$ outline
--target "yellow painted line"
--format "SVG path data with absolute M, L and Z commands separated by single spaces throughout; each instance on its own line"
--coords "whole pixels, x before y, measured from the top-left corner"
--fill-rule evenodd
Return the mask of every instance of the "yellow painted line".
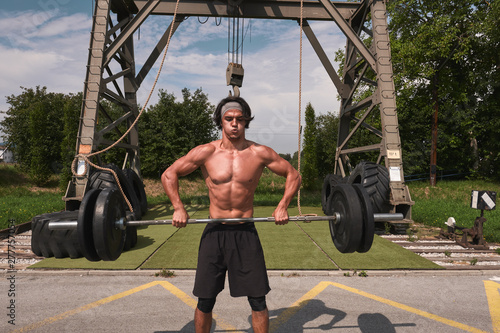
M 159 285 L 160 284 L 171 293 L 193 309 L 196 309 L 197 305 L 197 301 L 192 298 L 181 290 L 176 287 L 170 283 L 166 281 L 159 281 Z M 214 313 L 212 315 L 217 324 L 217 327 L 231 332 L 242 332 L 244 331 L 239 331 L 233 326 L 227 323 L 222 319 Z
M 488 302 L 490 314 L 492 322 L 493 330 L 496 333 L 500 333 L 500 284 L 493 281 L 484 281 L 484 284 Z
M 424 311 L 387 299 L 350 287 L 338 283 L 327 281 L 322 281 L 307 293 L 290 306 L 287 310 L 283 311 L 278 317 L 271 322 L 270 327 L 270 332 L 276 331 L 280 326 L 291 318 L 311 300 L 323 291 L 327 286 L 331 285 L 336 287 L 359 295 L 397 308 L 427 318 L 440 322 L 444 324 L 470 332 L 479 333 L 489 333 L 479 329 Z M 493 299 L 490 304 L 490 311 L 492 314 L 492 319 L 495 318 L 493 325 L 496 333 L 500 333 L 500 297 L 498 293 L 499 284 L 497 284 L 494 291 L 490 291 L 491 295 L 496 295 L 490 297 Z M 492 285 L 488 284 L 489 289 L 493 289 Z M 485 281 L 485 283 L 491 281 Z
M 301 309 L 309 303 L 309 301 L 316 297 L 319 294 L 327 287 L 328 287 L 330 283 L 326 281 L 322 281 L 312 289 L 301 297 L 288 308 L 281 313 L 274 319 L 270 323 L 270 327 L 269 331 L 272 332 L 276 331 L 282 324 L 286 322 L 292 317 Z
M 13 332 L 25 332 L 42 327 L 42 326 L 54 323 L 55 322 L 69 317 L 84 311 L 86 311 L 99 306 L 116 300 L 146 289 L 158 284 L 158 280 L 157 282 L 152 282 L 129 290 L 97 301 L 83 306 L 46 319 L 36 323 L 22 327 L 22 328 L 12 331 Z
M 100 300 L 83 306 L 43 320 L 33 324 L 28 325 L 16 330 L 10 332 L 14 333 L 27 332 L 69 317 L 79 313 L 111 302 L 149 288 L 158 285 L 160 285 L 193 309 L 195 309 L 197 305 L 197 301 L 192 298 L 182 291 L 167 281 L 154 281 L 140 286 L 106 298 Z M 220 318 L 214 313 L 213 317 L 216 321 L 218 327 L 233 332 L 239 332 L 236 328 L 230 325 Z
M 408 312 L 416 314 L 420 316 L 434 320 L 450 326 L 454 327 L 470 332 L 479 332 L 486 333 L 486 332 L 470 326 L 451 320 L 444 318 L 434 314 L 411 307 L 403 304 L 380 297 L 354 288 L 348 287 L 339 283 L 329 282 L 329 284 L 339 288 L 368 298 L 391 306 L 404 310 Z

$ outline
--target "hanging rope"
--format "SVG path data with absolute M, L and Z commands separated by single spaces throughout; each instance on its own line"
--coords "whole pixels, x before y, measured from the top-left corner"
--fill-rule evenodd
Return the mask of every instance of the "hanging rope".
M 302 38 L 303 32 L 303 0 L 301 0 L 300 7 L 300 40 L 299 63 L 299 92 L 298 123 L 298 169 L 299 175 L 301 172 L 301 135 L 302 131 L 301 120 L 301 101 L 302 79 L 302 48 L 303 42 Z M 299 216 L 302 216 L 300 201 L 300 196 L 301 192 L 299 187 L 297 195 L 297 204 L 298 208 Z
M 103 153 L 117 145 L 120 142 L 128 135 L 131 130 L 137 123 L 139 119 L 145 110 L 153 93 L 163 67 L 173 31 L 173 26 L 175 22 L 179 4 L 179 0 L 177 0 L 175 8 L 171 27 L 162 59 L 157 73 L 154 82 L 144 105 L 138 115 L 134 121 L 129 127 L 127 131 L 115 142 L 111 145 L 101 150 L 87 155 L 81 154 L 77 154 L 74 159 L 72 163 L 71 168 L 73 175 L 77 176 L 76 169 L 76 163 L 80 157 L 85 161 L 85 173 L 87 169 L 87 164 L 99 170 L 106 171 L 110 172 L 113 176 L 118 186 L 127 205 L 131 212 L 133 212 L 133 208 L 131 204 L 127 198 L 121 186 L 117 175 L 113 169 L 107 168 L 102 167 L 95 164 L 88 159 L 91 157 Z

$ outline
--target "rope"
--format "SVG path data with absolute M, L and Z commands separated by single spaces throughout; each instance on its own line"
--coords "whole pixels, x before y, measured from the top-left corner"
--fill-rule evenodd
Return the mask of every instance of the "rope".
M 303 42 L 302 38 L 303 32 L 303 0 L 301 0 L 300 7 L 300 48 L 299 55 L 300 53 L 299 60 L 299 95 L 298 126 L 298 169 L 299 175 L 301 172 L 301 131 L 302 133 L 301 126 L 301 102 L 302 80 L 302 48 Z M 300 216 L 302 215 L 300 201 L 300 196 L 301 192 L 299 187 L 297 195 L 297 203 L 299 215 Z
M 87 155 L 81 154 L 77 154 L 74 159 L 71 166 L 72 175 L 77 176 L 75 165 L 79 158 L 82 158 L 85 162 L 85 173 L 87 170 L 87 164 L 99 170 L 106 171 L 110 172 L 113 176 L 127 205 L 131 212 L 133 212 L 133 208 L 131 204 L 127 198 L 122 188 L 118 177 L 114 170 L 107 168 L 102 167 L 95 164 L 88 159 L 91 157 L 103 153 L 117 145 L 120 142 L 128 135 L 131 130 L 137 123 L 139 119 L 145 110 L 153 93 L 163 67 L 173 31 L 173 26 L 175 22 L 179 4 L 179 0 L 177 0 L 173 16 L 172 24 L 167 41 L 164 53 L 161 61 L 159 69 L 156 75 L 155 80 L 150 91 L 145 103 L 138 115 L 134 121 L 129 127 L 127 131 L 115 142 L 111 145 L 101 150 Z

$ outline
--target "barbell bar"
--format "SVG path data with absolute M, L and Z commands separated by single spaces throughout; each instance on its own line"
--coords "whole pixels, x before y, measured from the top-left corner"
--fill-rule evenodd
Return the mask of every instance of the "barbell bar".
M 250 222 L 275 222 L 275 217 L 253 217 L 251 218 L 214 218 L 192 219 L 188 219 L 187 223 L 190 224 L 215 223 L 227 223 Z M 123 217 L 116 221 L 115 220 L 116 228 L 123 230 L 127 227 L 133 227 L 155 225 L 168 225 L 172 224 L 172 219 L 154 220 L 128 220 Z M 290 216 L 288 221 L 308 222 L 313 221 L 338 221 L 342 219 L 339 213 L 331 216 Z M 78 221 L 53 221 L 48 223 L 48 230 L 77 230 Z M 386 221 L 395 221 L 403 219 L 403 214 L 399 213 L 373 213 L 374 219 L 375 222 Z
M 65 230 L 73 230 L 77 232 L 78 243 L 82 253 L 88 260 L 93 261 L 103 260 L 108 261 L 116 260 L 122 253 L 128 228 L 134 228 L 147 225 L 165 225 L 173 223 L 171 219 L 159 220 L 133 220 L 133 214 L 126 212 L 123 198 L 118 190 L 111 188 L 104 189 L 92 189 L 86 193 L 80 205 L 77 221 L 49 221 L 47 227 L 50 231 Z M 330 232 L 332 240 L 336 248 L 342 253 L 365 252 L 370 249 L 373 241 L 375 221 L 388 221 L 403 220 L 403 215 L 399 213 L 373 213 L 371 202 L 367 192 L 358 184 L 338 184 L 329 196 L 327 206 L 324 211 L 326 216 L 290 216 L 288 221 L 329 221 Z M 189 219 L 187 224 L 200 223 L 264 222 L 275 222 L 275 217 L 252 217 L 248 218 L 221 218 Z

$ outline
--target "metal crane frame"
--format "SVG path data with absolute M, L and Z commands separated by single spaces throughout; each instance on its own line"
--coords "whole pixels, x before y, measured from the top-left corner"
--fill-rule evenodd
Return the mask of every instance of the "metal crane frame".
M 377 163 L 384 162 L 390 173 L 390 180 L 392 212 L 404 213 L 405 219 L 411 219 L 411 207 L 413 203 L 404 181 L 400 137 L 396 109 L 396 100 L 392 69 L 390 45 L 386 13 L 386 0 L 363 0 L 359 2 L 352 2 L 321 0 L 304 0 L 302 14 L 303 30 L 341 97 L 341 105 L 339 113 L 339 130 L 334 173 L 344 176 L 350 171 L 349 154 L 378 151 Z M 105 137 L 110 131 L 120 133 L 119 126 L 129 128 L 138 115 L 137 91 L 165 47 L 170 30 L 173 34 L 187 16 L 215 17 L 231 17 L 237 15 L 245 18 L 293 20 L 299 22 L 301 17 L 301 0 L 180 0 L 175 22 L 171 22 L 142 67 L 137 70 L 135 66 L 133 35 L 150 15 L 173 15 L 177 0 L 96 0 L 90 42 L 79 129 L 76 146 L 76 154 L 88 155 L 114 143 Z M 339 77 L 309 24 L 317 20 L 335 22 L 347 39 L 343 78 Z M 65 196 L 66 210 L 77 209 L 85 193 L 89 170 L 81 170 L 69 183 Z M 126 151 L 123 164 L 133 169 L 140 175 L 139 141 L 137 128 L 132 128 L 126 141 L 116 145 Z M 381 141 L 364 147 L 353 147 L 350 140 L 361 127 L 372 133 Z M 116 120 L 106 111 L 104 100 L 119 106 L 123 112 Z M 368 124 L 366 118 L 376 110 L 380 111 L 380 129 Z M 370 96 L 356 102 L 357 91 L 364 85 L 369 87 Z M 107 120 L 106 125 L 97 125 L 98 115 Z M 371 46 L 367 46 L 362 35 L 372 38 Z

